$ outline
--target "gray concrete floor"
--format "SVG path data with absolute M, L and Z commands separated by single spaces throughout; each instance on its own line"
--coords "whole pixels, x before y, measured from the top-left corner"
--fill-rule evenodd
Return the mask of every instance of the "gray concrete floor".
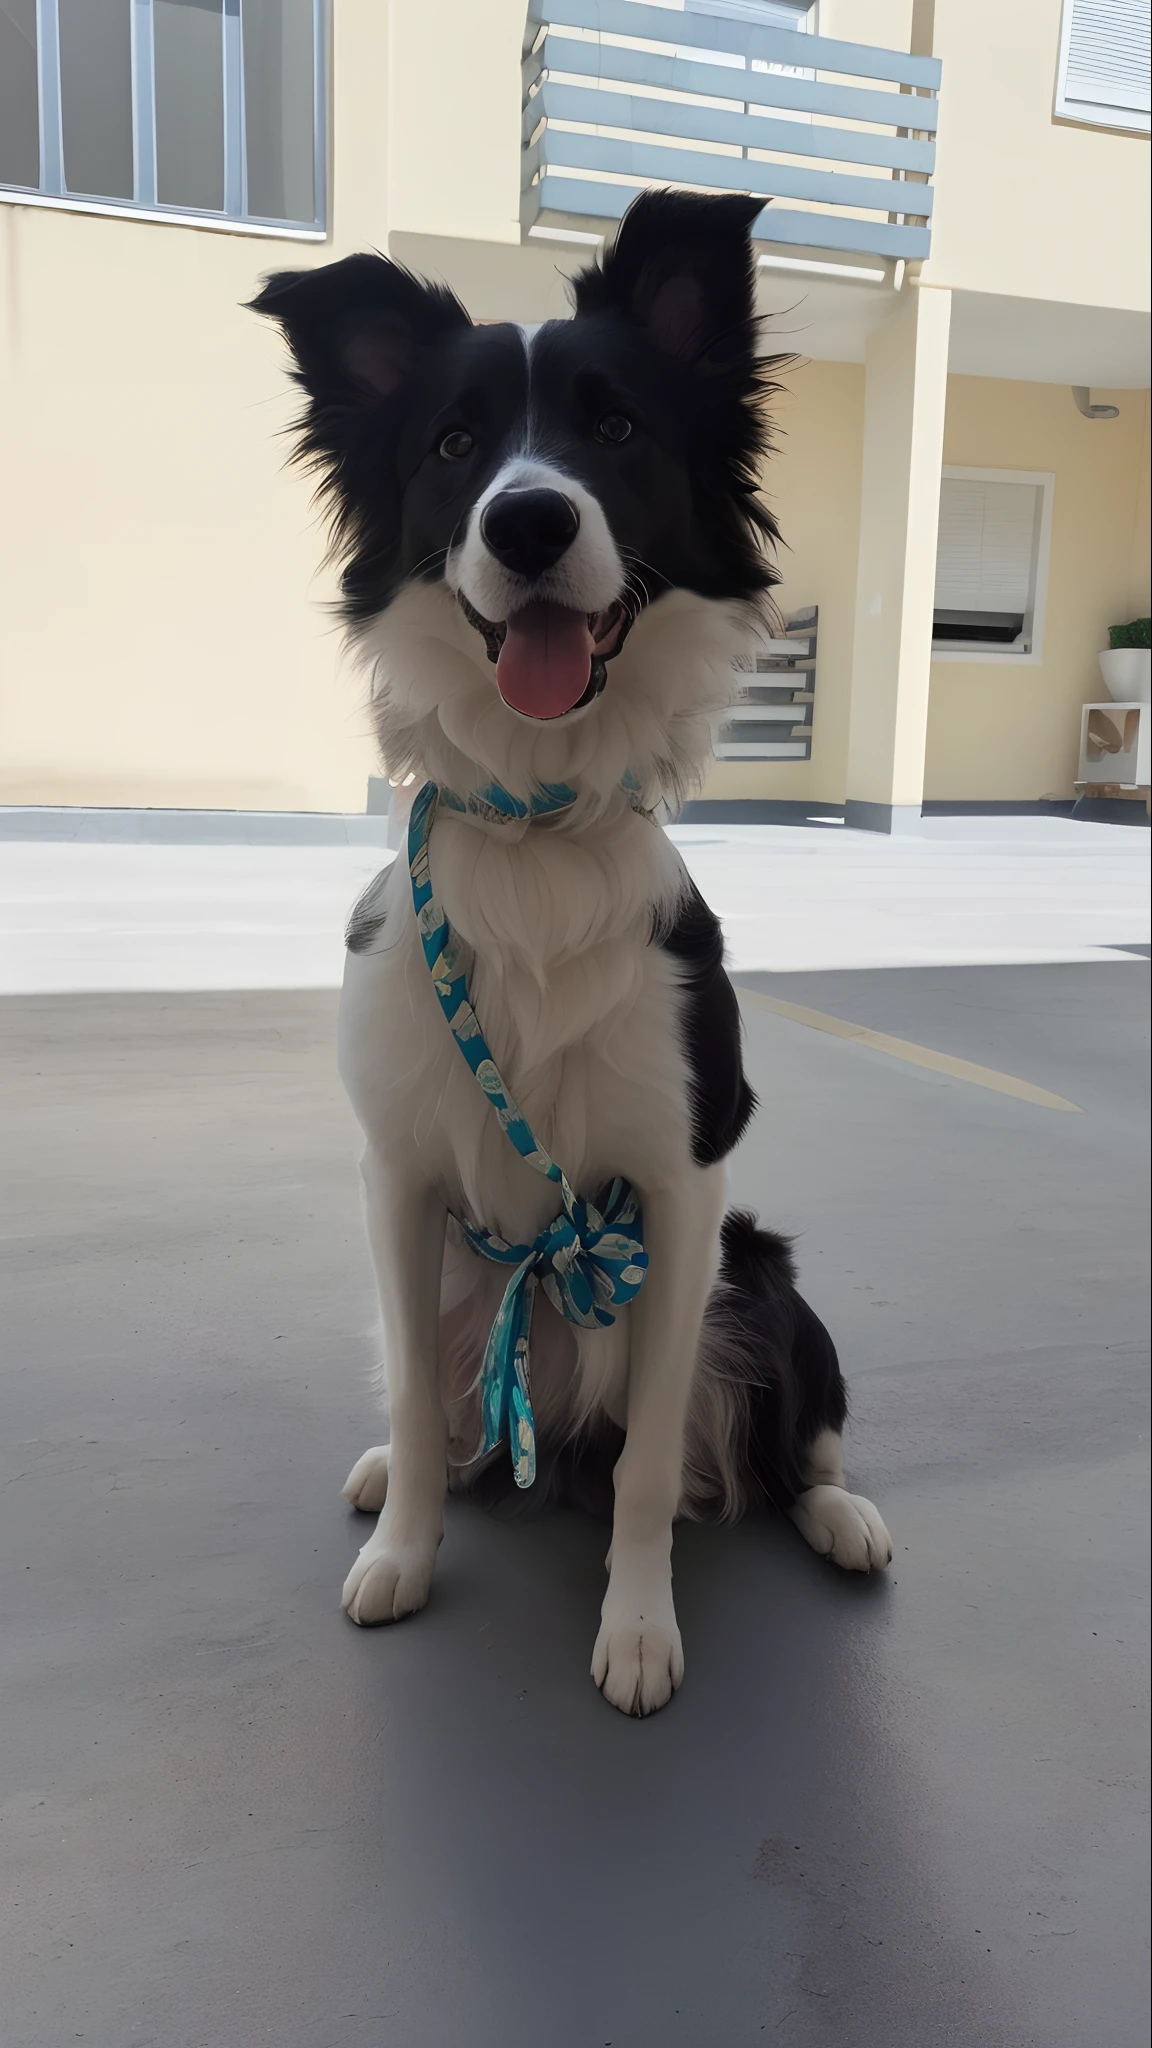
M 797 1234 L 805 1288 L 836 1334 L 854 1390 L 851 1479 L 880 1503 L 897 1544 L 893 1573 L 873 1583 L 842 1578 L 777 1524 L 678 1533 L 675 1570 L 689 1675 L 668 1711 L 641 1725 L 610 1712 L 586 1675 L 602 1586 L 603 1530 L 570 1515 L 515 1528 L 454 1505 L 429 1611 L 395 1630 L 358 1634 L 339 1613 L 339 1583 L 364 1530 L 338 1496 L 347 1467 L 378 1430 L 369 1382 L 374 1310 L 356 1200 L 354 1130 L 334 1077 L 329 994 L 27 997 L 0 1003 L 7 1137 L 2 1515 L 5 2048 L 456 2048 L 748 2048 L 767 2040 L 810 2048 L 1133 2048 L 1145 2039 L 1142 1939 L 1147 968 L 1133 963 L 786 976 L 779 994 L 1035 1081 L 1083 1106 L 1073 1117 L 986 1092 L 750 1009 L 747 1036 L 762 1112 L 735 1166 L 736 1194 Z

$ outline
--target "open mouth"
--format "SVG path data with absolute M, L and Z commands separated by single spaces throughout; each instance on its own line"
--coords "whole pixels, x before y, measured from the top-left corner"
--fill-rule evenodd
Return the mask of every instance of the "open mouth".
M 601 612 L 586 614 L 547 600 L 533 601 L 511 614 L 507 621 L 488 621 L 458 592 L 458 601 L 467 620 L 484 638 L 489 660 L 496 666 L 496 684 L 505 703 L 522 714 L 542 721 L 558 718 L 593 701 L 604 690 L 608 663 L 621 649 L 633 616 L 619 599 Z

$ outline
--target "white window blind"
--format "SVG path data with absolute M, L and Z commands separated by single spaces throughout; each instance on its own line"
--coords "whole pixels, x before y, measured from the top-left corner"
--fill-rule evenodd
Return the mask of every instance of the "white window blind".
M 944 477 L 941 486 L 935 598 L 936 609 L 979 612 L 1025 613 L 1032 602 L 1040 491 L 1036 485 L 983 481 Z
M 1148 130 L 1152 105 L 1150 78 L 1150 0 L 1065 0 L 1056 113 L 1087 122 Z

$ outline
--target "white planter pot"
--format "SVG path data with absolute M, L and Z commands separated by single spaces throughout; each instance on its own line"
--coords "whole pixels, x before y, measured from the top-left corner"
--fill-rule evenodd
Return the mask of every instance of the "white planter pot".
M 1152 693 L 1152 649 L 1120 648 L 1101 651 L 1098 658 L 1102 677 L 1114 701 L 1149 704 Z

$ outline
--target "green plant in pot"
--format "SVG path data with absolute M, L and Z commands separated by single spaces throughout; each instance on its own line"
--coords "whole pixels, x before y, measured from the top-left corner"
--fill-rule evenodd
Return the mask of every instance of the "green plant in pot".
M 1109 628 L 1109 648 L 1100 652 L 1099 659 L 1101 673 L 1113 701 L 1148 704 L 1152 693 L 1152 619 L 1142 618 Z

